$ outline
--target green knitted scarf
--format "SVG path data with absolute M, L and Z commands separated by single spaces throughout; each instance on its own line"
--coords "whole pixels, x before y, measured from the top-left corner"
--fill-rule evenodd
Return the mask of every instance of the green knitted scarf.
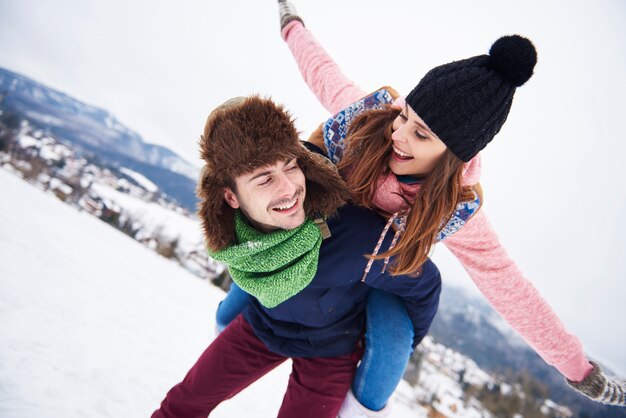
M 212 258 L 223 262 L 229 266 L 229 270 L 234 282 L 243 290 L 256 297 L 264 307 L 273 308 L 296 294 L 308 285 L 316 274 L 322 237 L 319 229 L 314 222 L 308 219 L 300 226 L 291 230 L 280 230 L 269 233 L 263 233 L 250 226 L 238 210 L 235 217 L 235 230 L 238 243 L 217 252 L 209 252 Z

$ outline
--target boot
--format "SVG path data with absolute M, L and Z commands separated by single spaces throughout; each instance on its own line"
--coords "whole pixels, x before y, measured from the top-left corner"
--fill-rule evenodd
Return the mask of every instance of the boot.
M 391 405 L 388 403 L 381 411 L 375 411 L 368 409 L 358 401 L 351 390 L 350 390 L 344 400 L 339 412 L 338 418 L 382 418 L 390 416 L 391 410 Z

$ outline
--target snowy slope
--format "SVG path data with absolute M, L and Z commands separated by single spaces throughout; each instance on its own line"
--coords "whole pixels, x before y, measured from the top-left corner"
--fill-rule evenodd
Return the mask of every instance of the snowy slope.
M 0 416 L 15 418 L 48 417 L 146 417 L 156 408 L 168 389 L 180 380 L 212 338 L 214 306 L 224 296 L 221 291 L 88 214 L 81 213 L 8 173 L 0 169 L 0 186 L 6 198 L 0 200 L 0 400 Z M 255 409 L 261 418 L 275 415 L 289 371 L 283 366 L 262 385 L 216 411 L 215 417 L 243 416 L 241 411 Z
M 93 183 L 90 188 L 99 196 L 114 202 L 122 208 L 128 214 L 134 219 L 140 221 L 147 234 L 154 234 L 158 229 L 163 237 L 170 239 L 179 239 L 179 246 L 191 251 L 194 248 L 203 245 L 204 241 L 200 226 L 199 220 L 191 218 L 153 202 L 147 202 L 140 198 L 119 191 L 110 186 L 103 184 Z
M 0 168 L 0 187 L 5 197 L 0 202 L 0 418 L 147 417 L 158 405 L 168 389 L 179 381 L 210 341 L 214 327 L 213 314 L 222 292 L 102 222 L 65 204 Z M 254 416 L 258 418 L 275 417 L 287 382 L 290 365 L 286 363 L 233 399 L 220 406 L 212 415 L 216 418 Z M 412 400 L 410 388 L 406 384 L 395 406 L 393 417 L 425 417 L 422 409 L 411 410 L 402 400 Z

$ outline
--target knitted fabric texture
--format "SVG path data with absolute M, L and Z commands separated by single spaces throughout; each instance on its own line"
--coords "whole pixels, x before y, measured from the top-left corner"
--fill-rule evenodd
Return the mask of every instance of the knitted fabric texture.
M 500 130 L 507 118 L 516 88 L 525 83 L 532 75 L 536 60 L 536 50 L 530 41 L 518 35 L 501 37 L 491 46 L 490 55 L 483 55 L 439 66 L 429 71 L 407 97 L 406 101 L 428 126 L 460 160 L 467 162 L 488 144 Z
M 216 252 L 209 251 L 211 257 L 227 264 L 234 282 L 242 289 L 257 298 L 262 305 L 268 308 L 273 308 L 301 291 L 311 282 L 316 274 L 322 238 L 320 231 L 313 221 L 307 219 L 303 225 L 291 230 L 280 230 L 269 233 L 263 233 L 250 226 L 238 210 L 235 216 L 235 227 L 237 244 Z
M 279 18 L 280 22 L 281 30 L 289 23 L 295 20 L 300 22 L 304 25 L 303 20 L 299 17 L 295 6 L 291 3 L 285 0 L 278 0 L 279 12 Z
M 594 362 L 590 362 L 594 369 L 580 382 L 573 382 L 567 378 L 567 383 L 573 388 L 593 400 L 610 405 L 622 406 L 626 406 L 626 381 L 621 379 L 613 378 L 607 378 L 602 371 L 599 365 Z

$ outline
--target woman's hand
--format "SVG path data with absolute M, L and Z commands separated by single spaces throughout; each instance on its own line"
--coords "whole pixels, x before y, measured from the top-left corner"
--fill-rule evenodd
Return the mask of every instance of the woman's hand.
M 626 406 L 626 382 L 625 380 L 607 376 L 603 373 L 599 365 L 593 362 L 589 362 L 593 365 L 593 369 L 583 381 L 579 382 L 574 382 L 567 379 L 567 383 L 573 388 L 584 395 L 595 401 L 610 405 L 622 406 Z
M 281 30 L 289 23 L 294 20 L 298 20 L 304 25 L 303 21 L 298 15 L 294 5 L 286 0 L 278 0 L 279 11 L 279 15 Z

